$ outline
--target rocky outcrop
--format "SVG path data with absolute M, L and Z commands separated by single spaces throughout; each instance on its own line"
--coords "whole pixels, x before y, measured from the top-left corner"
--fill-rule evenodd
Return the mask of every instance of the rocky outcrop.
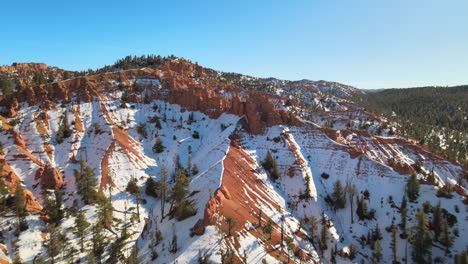
M 14 193 L 18 184 L 22 184 L 19 178 L 12 168 L 9 165 L 6 161 L 3 156 L 0 156 L 0 164 L 2 165 L 3 169 L 2 174 L 7 176 L 3 178 L 5 184 L 10 190 L 10 192 Z M 26 189 L 24 190 L 25 194 L 26 209 L 31 212 L 34 213 L 39 213 L 42 209 L 42 208 L 35 198 L 31 191 L 30 191 Z
M 11 76 L 29 76 L 39 72 L 47 71 L 48 67 L 45 63 L 18 63 L 14 62 L 11 66 L 1 66 L 0 69 L 0 73 L 5 74 Z
M 16 96 L 9 99 L 7 105 L 10 117 L 17 116 L 18 102 L 15 98 L 20 98 L 32 105 L 41 104 L 42 109 L 51 109 L 56 106 L 51 101 L 61 100 L 68 103 L 71 99 L 71 95 L 75 95 L 77 100 L 88 102 L 102 97 L 103 92 L 108 92 L 117 88 L 116 81 L 122 84 L 120 88 L 130 93 L 130 100 L 141 103 L 141 96 L 131 84 L 133 79 L 150 79 L 159 80 L 163 85 L 164 91 L 159 91 L 160 87 L 146 87 L 154 97 L 158 97 L 172 103 L 180 105 L 186 110 L 203 112 L 213 118 L 218 118 L 223 112 L 245 117 L 245 124 L 248 131 L 254 134 L 262 133 L 262 127 L 286 124 L 300 126 L 301 122 L 292 114 L 280 109 L 285 99 L 263 92 L 249 91 L 243 90 L 232 84 L 217 80 L 207 75 L 202 67 L 185 60 L 179 59 L 164 63 L 159 70 L 148 68 L 137 70 L 131 70 L 80 77 L 74 79 L 25 88 Z
M 43 168 L 39 168 L 36 172 L 35 176 L 35 180 L 41 180 L 41 183 L 44 188 L 57 190 L 61 188 L 63 184 L 63 176 L 59 171 L 57 168 L 54 168 L 50 166 L 47 166 Z

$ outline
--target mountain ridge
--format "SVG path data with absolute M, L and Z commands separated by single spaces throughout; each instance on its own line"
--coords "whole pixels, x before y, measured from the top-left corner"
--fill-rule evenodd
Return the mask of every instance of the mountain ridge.
M 278 88 L 275 92 L 249 90 L 211 76 L 203 67 L 185 60 L 177 59 L 162 62 L 158 67 L 105 72 L 25 87 L 20 91 L 2 97 L 1 159 L 10 169 L 3 168 L 2 174 L 10 175 L 14 172 L 20 180 L 2 198 L 14 198 L 18 184 L 31 193 L 42 210 L 24 216 L 28 227 L 15 235 L 16 226 L 1 215 L 6 251 L 0 257 L 9 263 L 18 257 L 29 263 L 38 258 L 64 263 L 72 258 L 88 261 L 115 263 L 207 263 L 227 263 L 281 263 L 355 263 L 372 261 L 374 249 L 370 245 L 378 240 L 388 246 L 392 240 L 386 231 L 377 240 L 365 237 L 378 228 L 396 227 L 400 220 L 402 197 L 408 196 L 405 186 L 413 174 L 420 184 L 419 197 L 408 206 L 408 218 L 414 219 L 427 200 L 435 208 L 440 201 L 445 211 L 443 219 L 450 222 L 450 236 L 454 242 L 451 255 L 446 255 L 441 242 L 434 240 L 433 256 L 449 262 L 465 251 L 466 212 L 458 210 L 468 201 L 463 179 L 467 169 L 430 151 L 413 140 L 397 135 L 396 124 L 348 100 L 305 85 Z M 78 250 L 79 234 L 68 231 L 77 229 L 78 209 L 93 226 L 84 229 L 95 238 L 99 233 L 106 238 L 100 255 L 95 255 L 100 244 L 93 238 L 85 239 L 84 251 Z M 338 207 L 335 197 L 337 181 L 348 189 L 355 185 L 354 197 Z M 64 253 L 74 249 L 76 253 L 59 255 L 52 252 L 50 241 L 63 235 L 69 243 L 63 245 Z M 391 263 L 392 253 L 386 246 L 382 251 L 381 263 Z M 353 216 L 354 209 L 363 203 L 370 208 L 364 215 Z M 96 180 L 94 192 L 83 192 L 83 184 Z M 397 246 L 397 253 L 404 254 L 404 237 Z M 13 215 L 16 207 L 11 205 L 5 211 Z M 64 214 L 59 218 L 53 208 L 60 208 Z M 407 229 L 397 227 L 402 237 Z M 162 192 L 164 184 L 168 187 L 167 194 Z M 49 206 L 62 200 L 60 206 Z M 435 209 L 430 209 L 427 214 L 432 215 Z M 7 177 L 0 181 L 9 184 Z

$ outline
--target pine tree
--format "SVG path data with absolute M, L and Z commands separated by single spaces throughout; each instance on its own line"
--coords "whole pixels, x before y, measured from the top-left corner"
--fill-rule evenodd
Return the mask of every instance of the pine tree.
M 161 139 L 158 137 L 156 140 L 155 144 L 154 144 L 152 149 L 153 151 L 153 152 L 157 153 L 161 153 L 163 152 L 165 148 Z
M 127 192 L 131 194 L 135 195 L 139 194 L 141 190 L 137 183 L 136 179 L 131 179 L 128 183 L 126 189 Z
M 392 238 L 391 243 L 390 245 L 392 250 L 393 264 L 397 264 L 398 262 L 398 246 L 397 233 L 397 229 L 394 225 L 392 228 Z
M 468 264 L 468 252 L 467 250 L 463 250 L 461 254 L 460 255 L 456 255 L 455 258 L 455 264 Z
M 69 125 L 68 118 L 68 114 L 66 110 L 65 113 L 63 115 L 63 119 L 58 129 L 56 140 L 58 144 L 62 143 L 64 138 L 68 138 L 71 134 L 72 136 L 72 131 Z
M 382 234 L 379 224 L 377 222 L 376 226 L 375 230 L 374 230 L 372 235 L 373 241 L 380 240 L 382 240 L 383 237 Z
M 328 237 L 327 230 L 328 228 L 325 222 L 323 221 L 322 220 L 322 225 L 320 238 L 321 246 L 322 251 L 327 249 L 328 247 Z
M 441 231 L 440 237 L 439 239 L 441 243 L 445 246 L 445 252 L 447 253 L 451 252 L 449 250 L 453 244 L 453 239 L 450 233 L 450 231 L 449 226 L 447 221 L 443 221 Z
M 333 200 L 334 210 L 345 208 L 346 204 L 346 193 L 342 185 L 340 180 L 339 179 L 335 181 L 334 186 L 334 188 L 331 199 Z
M 414 262 L 422 264 L 424 263 L 428 263 L 429 261 L 432 245 L 432 237 L 433 233 L 429 228 L 429 223 L 427 219 L 427 215 L 422 211 L 417 212 L 415 217 L 416 225 L 411 227 L 411 232 L 410 241 L 413 246 L 412 258 Z
M 441 236 L 442 229 L 442 225 L 444 221 L 442 214 L 442 212 L 441 203 L 439 199 L 437 206 L 433 208 L 433 214 L 431 227 L 434 232 L 436 240 L 437 239 L 439 239 L 440 234 Z
M 176 232 L 174 230 L 169 251 L 173 254 L 175 254 L 178 250 L 178 244 Z
M 268 171 L 270 176 L 274 182 L 275 181 L 280 177 L 280 175 L 277 166 L 277 162 L 275 158 L 274 159 L 270 151 L 267 151 L 266 157 L 263 163 L 262 164 L 266 171 Z
M 58 225 L 54 224 L 50 224 L 47 228 L 48 235 L 44 243 L 44 245 L 50 258 L 51 258 L 51 264 L 55 263 L 55 259 L 62 251 L 66 241 L 66 237 L 62 232 Z
M 97 204 L 98 210 L 98 216 L 99 220 L 103 225 L 105 227 L 110 229 L 112 227 L 113 213 L 113 206 L 111 202 L 107 197 L 102 194 L 98 194 L 98 206 Z
M 231 236 L 232 234 L 232 230 L 237 223 L 231 216 L 227 216 L 225 220 L 226 224 L 227 222 L 228 228 L 228 236 Z
M 353 214 L 354 212 L 353 208 L 354 200 L 354 196 L 357 195 L 358 191 L 356 185 L 349 182 L 347 184 L 346 192 L 347 191 L 350 203 L 351 211 L 351 223 L 354 223 L 354 218 Z
M 24 189 L 21 183 L 17 183 L 15 194 L 15 198 L 14 203 L 16 211 L 17 221 L 17 234 L 19 235 L 20 232 L 26 230 L 28 227 L 26 220 L 27 213 L 26 206 L 26 199 Z
M 400 209 L 401 218 L 400 227 L 403 232 L 403 234 L 406 234 L 407 215 L 407 207 L 406 196 L 404 196 L 401 204 Z
M 308 221 L 307 223 L 310 227 L 310 229 L 309 229 L 311 233 L 312 238 L 314 238 L 314 235 L 316 231 L 318 228 L 318 224 L 319 222 L 316 216 L 311 216 Z
M 268 239 L 271 239 L 272 234 L 273 230 L 273 226 L 274 222 L 270 219 L 269 219 L 263 229 L 263 232 L 267 234 L 268 234 Z
M 97 180 L 95 176 L 94 170 L 90 167 L 84 164 L 83 160 L 79 161 L 80 166 L 79 170 L 75 170 L 74 174 L 75 176 L 75 180 L 77 184 L 77 191 L 82 197 L 85 203 L 86 204 L 90 204 L 96 201 L 97 195 Z
M 160 176 L 161 176 L 160 180 L 158 181 L 160 189 L 159 190 L 159 194 L 161 206 L 160 205 L 161 211 L 161 222 L 162 222 L 165 216 L 165 208 L 167 189 L 167 183 L 168 173 L 167 169 L 163 166 L 161 170 Z
M 175 178 L 175 183 L 172 188 L 170 192 L 170 197 L 171 203 L 170 214 L 180 221 L 192 216 L 196 214 L 196 210 L 188 200 L 189 187 L 191 180 L 190 178 L 186 176 L 184 168 L 176 169 Z
M 91 237 L 92 245 L 93 247 L 91 252 L 94 257 L 95 261 L 96 262 L 89 262 L 88 260 L 88 263 L 101 263 L 101 257 L 107 244 L 106 237 L 105 239 L 103 225 L 99 222 L 97 222 L 92 228 L 92 239 Z
M 63 205 L 63 200 L 61 192 L 59 190 L 55 190 L 54 193 L 54 198 L 50 198 L 49 196 L 45 196 L 44 201 L 44 205 L 43 209 L 45 212 L 49 217 L 50 222 L 53 223 L 58 224 L 63 217 L 64 216 Z
M 6 78 L 2 78 L 1 80 L 0 78 L 0 91 L 4 96 L 9 95 L 13 93 L 13 88 L 10 80 Z
M 428 182 L 432 184 L 436 184 L 436 180 L 435 175 L 433 169 L 432 169 L 428 176 Z
M 137 245 L 136 245 L 132 247 L 131 253 L 129 257 L 128 258 L 127 257 L 126 264 L 139 264 L 140 262 L 138 258 L 138 249 Z
M 257 213 L 257 220 L 258 224 L 257 222 L 257 227 L 261 228 L 262 226 L 262 213 L 263 215 L 262 209 L 259 209 Z
M 359 196 L 357 206 L 356 213 L 358 216 L 359 220 L 363 220 L 367 219 L 368 213 L 367 208 L 367 204 L 364 198 Z
M 75 219 L 75 236 L 76 234 L 79 238 L 80 244 L 80 249 L 82 253 L 84 250 L 84 240 L 87 235 L 87 229 L 90 225 L 90 224 L 86 219 L 86 217 L 83 211 L 79 211 Z
M 415 202 L 417 199 L 419 195 L 420 185 L 418 180 L 416 174 L 412 174 L 409 178 L 407 182 L 406 189 L 407 195 L 411 202 Z
M 191 171 L 191 175 L 194 176 L 198 174 L 199 172 L 199 168 L 198 170 L 197 164 L 193 164 Z
M 378 240 L 375 240 L 372 254 L 372 263 L 376 264 L 380 263 L 380 259 L 381 260 L 383 255 L 382 254 L 381 240 L 380 239 L 376 239 Z
M 110 245 L 109 252 L 109 257 L 106 262 L 110 264 L 119 263 L 125 259 L 124 255 L 123 250 L 125 246 L 125 240 L 127 239 L 127 235 L 125 231 L 122 231 L 122 234 Z

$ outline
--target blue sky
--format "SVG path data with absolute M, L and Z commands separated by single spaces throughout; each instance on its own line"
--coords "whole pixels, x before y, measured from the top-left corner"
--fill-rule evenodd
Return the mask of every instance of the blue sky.
M 402 0 L 339 0 L 243 1 L 186 1 L 182 0 L 164 1 L 130 1 L 83 0 L 79 1 L 2 1 L 0 36 L 0 65 L 16 62 L 42 62 L 72 70 L 78 70 L 101 67 L 127 55 L 157 54 L 181 56 L 208 67 L 262 77 L 275 77 L 294 80 L 299 79 L 325 80 L 336 81 L 364 88 L 378 88 L 468 84 L 468 1 Z

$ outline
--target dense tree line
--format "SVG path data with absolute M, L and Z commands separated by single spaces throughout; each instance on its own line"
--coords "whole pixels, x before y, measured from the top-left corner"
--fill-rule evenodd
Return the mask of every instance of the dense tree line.
M 376 92 L 370 92 L 360 95 L 356 95 L 353 99 L 355 102 L 374 112 L 382 114 L 401 125 L 400 130 L 401 134 L 415 138 L 421 143 L 426 144 L 432 149 L 448 156 L 449 158 L 468 165 L 466 157 L 467 153 L 468 137 L 468 119 L 464 118 L 468 115 L 468 85 L 463 86 L 447 87 L 427 87 L 403 89 L 387 89 Z M 441 141 L 440 136 L 441 134 L 446 145 L 445 149 L 441 147 Z

